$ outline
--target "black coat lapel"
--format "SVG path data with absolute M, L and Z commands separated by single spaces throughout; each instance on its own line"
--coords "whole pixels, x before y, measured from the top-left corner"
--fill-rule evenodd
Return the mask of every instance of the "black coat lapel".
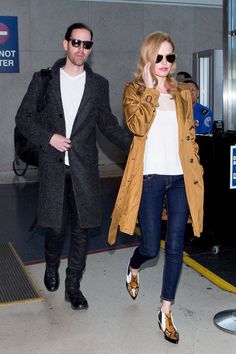
M 77 113 L 76 118 L 82 114 L 83 109 L 86 104 L 88 100 L 92 98 L 94 91 L 94 81 L 92 76 L 90 73 L 86 73 L 86 79 L 84 91 L 80 105 Z
M 83 121 L 83 120 L 87 118 L 87 114 L 84 114 L 84 109 L 88 102 L 95 101 L 95 97 L 97 96 L 96 91 L 96 81 L 94 78 L 93 72 L 90 70 L 86 72 L 86 79 L 84 91 L 81 102 L 76 115 L 72 130 L 72 132 L 76 129 L 77 129 L 79 124 L 80 125 Z

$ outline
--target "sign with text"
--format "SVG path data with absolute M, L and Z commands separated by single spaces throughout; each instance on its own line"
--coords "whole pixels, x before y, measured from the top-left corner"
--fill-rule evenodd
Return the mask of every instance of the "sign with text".
M 14 16 L 0 16 L 0 73 L 19 73 L 19 57 L 18 36 L 18 17 Z
M 236 145 L 230 147 L 230 189 L 232 189 L 236 188 Z

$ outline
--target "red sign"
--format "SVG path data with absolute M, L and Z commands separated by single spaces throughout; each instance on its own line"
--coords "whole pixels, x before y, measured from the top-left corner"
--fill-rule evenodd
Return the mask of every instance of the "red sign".
M 0 42 L 1 44 L 6 42 L 9 38 L 10 32 L 8 27 L 4 23 L 0 23 Z

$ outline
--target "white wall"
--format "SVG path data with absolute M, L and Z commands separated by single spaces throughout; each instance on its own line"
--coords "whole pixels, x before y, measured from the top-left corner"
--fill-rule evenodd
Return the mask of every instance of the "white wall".
M 1 0 L 1 16 L 18 16 L 19 30 L 20 74 L 0 74 L 0 183 L 10 180 L 14 175 L 12 169 L 12 163 L 14 156 L 13 133 L 15 114 L 25 92 L 34 71 L 51 66 L 58 58 L 63 56 L 62 42 L 66 28 L 73 22 L 81 21 L 89 24 L 94 31 L 94 45 L 91 63 L 93 70 L 107 77 L 110 82 L 110 89 L 111 105 L 121 124 L 123 124 L 122 102 L 123 89 L 126 82 L 132 80 L 138 58 L 140 47 L 145 36 L 152 31 L 161 30 L 168 32 L 172 35 L 176 45 L 178 71 L 182 70 L 192 72 L 192 53 L 211 48 L 222 48 L 222 8 L 146 4 L 116 3 L 85 1 L 67 0 Z M 99 136 L 99 163 L 103 165 L 118 164 L 124 162 L 124 156 L 101 136 Z

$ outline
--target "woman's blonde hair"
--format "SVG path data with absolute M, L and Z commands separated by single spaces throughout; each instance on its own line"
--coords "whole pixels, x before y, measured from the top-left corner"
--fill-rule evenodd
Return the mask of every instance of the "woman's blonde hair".
M 139 84 L 140 88 L 139 93 L 143 93 L 145 86 L 142 76 L 143 70 L 145 65 L 149 62 L 151 62 L 151 64 L 155 64 L 156 62 L 157 55 L 161 46 L 163 42 L 169 42 L 172 47 L 174 54 L 175 50 L 175 45 L 170 36 L 170 35 L 164 32 L 159 31 L 155 32 L 149 34 L 145 39 L 142 45 L 140 55 L 139 61 L 137 65 L 137 69 L 135 75 L 135 82 Z M 167 90 L 174 98 L 177 87 L 177 83 L 175 79 L 171 75 L 175 72 L 176 68 L 176 64 L 175 61 L 172 65 L 171 70 L 167 78 Z M 154 74 L 152 74 L 155 87 L 158 83 L 158 80 Z

